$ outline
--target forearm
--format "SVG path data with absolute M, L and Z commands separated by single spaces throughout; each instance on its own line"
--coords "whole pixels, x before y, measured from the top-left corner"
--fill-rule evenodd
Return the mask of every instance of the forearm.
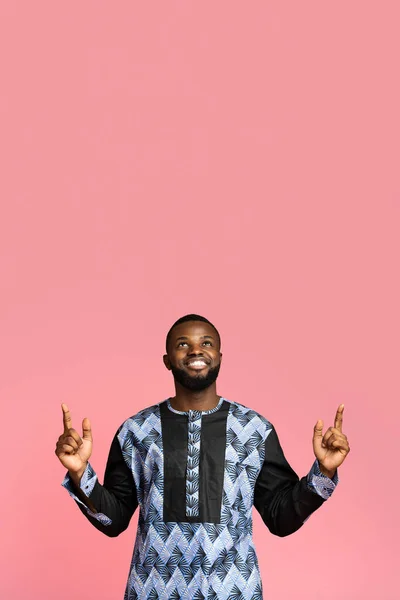
M 78 472 L 68 471 L 68 475 L 71 482 L 71 487 L 77 497 L 93 514 L 98 512 L 96 508 L 93 503 L 92 499 L 84 493 L 80 486 L 81 481 L 84 474 L 86 470 L 88 463 L 85 464 L 82 470 Z
M 96 508 L 93 503 L 92 499 L 84 493 L 80 486 L 80 483 L 87 466 L 87 462 L 84 470 L 79 473 L 68 471 L 68 475 L 70 480 L 70 486 L 74 493 L 81 502 L 94 514 L 98 512 Z M 83 511 L 86 516 L 88 516 L 87 512 Z
M 271 429 L 265 444 L 265 459 L 255 486 L 254 503 L 264 522 L 273 534 L 280 536 L 286 536 L 298 530 L 313 512 L 319 508 L 332 493 L 337 482 L 337 476 L 333 473 L 333 480 L 326 476 L 319 468 L 317 461 L 313 465 L 308 475 L 300 480 L 285 458 L 274 429 Z
M 271 532 L 275 535 L 282 537 L 292 534 L 299 529 L 315 510 L 316 510 L 323 504 L 324 499 L 309 488 L 306 476 L 295 483 L 292 482 L 277 492 L 270 500 L 265 502 L 260 511 L 261 516 Z
M 96 474 L 90 464 L 86 464 L 85 470 L 75 473 L 68 473 L 64 480 L 63 485 L 74 499 L 85 516 L 95 527 L 107 535 L 113 537 L 119 534 L 126 529 L 134 511 L 138 505 L 135 485 L 132 474 L 123 458 L 117 435 L 115 436 L 110 451 L 105 473 L 104 485 L 100 484 Z

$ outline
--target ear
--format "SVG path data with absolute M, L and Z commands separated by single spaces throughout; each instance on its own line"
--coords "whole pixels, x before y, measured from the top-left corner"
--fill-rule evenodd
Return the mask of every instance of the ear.
M 221 352 L 219 353 L 220 357 L 220 364 L 222 362 L 222 358 L 223 356 Z
M 171 370 L 171 366 L 169 358 L 167 354 L 166 354 L 164 355 L 163 356 L 163 360 L 165 367 L 169 370 Z

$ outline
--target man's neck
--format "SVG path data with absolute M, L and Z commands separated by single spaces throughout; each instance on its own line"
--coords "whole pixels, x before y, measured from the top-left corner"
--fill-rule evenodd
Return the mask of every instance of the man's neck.
M 183 412 L 188 412 L 189 410 L 204 411 L 212 410 L 214 408 L 218 405 L 220 398 L 216 392 L 216 385 L 214 384 L 204 390 L 198 392 L 194 392 L 182 387 L 180 384 L 176 384 L 176 396 L 170 400 L 172 407 L 176 410 Z

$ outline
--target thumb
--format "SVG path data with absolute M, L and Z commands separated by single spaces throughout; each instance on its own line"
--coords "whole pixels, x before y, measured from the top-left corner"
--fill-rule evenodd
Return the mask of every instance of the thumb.
M 91 426 L 90 422 L 88 418 L 84 418 L 82 423 L 83 439 L 87 440 L 92 442 L 93 440 L 92 435 Z
M 313 441 L 314 450 L 320 448 L 321 448 L 322 441 L 323 437 L 323 421 L 319 419 L 316 424 L 314 428 Z

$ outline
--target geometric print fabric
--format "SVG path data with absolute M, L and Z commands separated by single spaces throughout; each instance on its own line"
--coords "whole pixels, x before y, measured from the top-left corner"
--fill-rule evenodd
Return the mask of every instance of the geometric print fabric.
M 199 517 L 199 493 L 200 481 L 199 477 L 200 455 L 202 413 L 198 411 L 189 411 L 188 418 L 188 446 L 187 459 L 186 482 L 186 516 L 195 517 Z
M 225 600 L 262 598 L 260 574 L 252 538 L 252 510 L 254 486 L 264 458 L 265 441 L 271 428 L 270 424 L 255 412 L 236 404 L 231 404 L 227 419 L 226 428 L 225 472 L 220 524 L 198 523 L 163 523 L 163 462 L 161 424 L 158 407 L 153 407 L 141 412 L 126 423 L 119 436 L 123 454 L 130 462 L 137 488 L 144 491 L 138 497 L 140 508 L 138 532 L 125 596 L 125 600 L 156 598 L 218 599 Z M 198 516 L 198 482 L 200 447 L 201 413 L 192 411 L 188 418 L 188 457 L 186 491 L 186 511 L 189 516 Z
M 226 437 L 221 512 L 218 523 L 179 522 L 164 522 L 164 463 L 162 425 L 159 404 L 141 411 L 124 423 L 117 436 L 124 461 L 131 471 L 135 484 L 139 508 L 138 530 L 124 600 L 168 599 L 205 600 L 260 600 L 262 596 L 261 579 L 252 536 L 253 523 L 252 514 L 255 487 L 264 462 L 266 442 L 273 426 L 263 417 L 254 411 L 236 403 L 229 403 L 226 421 Z M 187 413 L 188 423 L 186 486 L 186 515 L 192 517 L 199 516 L 199 481 L 201 428 L 205 426 L 201 412 L 191 411 Z M 317 472 L 310 476 L 310 485 L 321 495 L 329 496 L 335 486 Z M 90 464 L 83 478 L 87 495 L 97 478 Z M 90 513 L 92 517 L 107 525 L 108 515 Z M 322 494 L 318 490 L 322 479 L 324 487 Z M 213 410 L 218 410 L 226 400 L 221 399 L 221 403 Z M 72 496 L 80 502 L 71 489 L 66 485 Z

